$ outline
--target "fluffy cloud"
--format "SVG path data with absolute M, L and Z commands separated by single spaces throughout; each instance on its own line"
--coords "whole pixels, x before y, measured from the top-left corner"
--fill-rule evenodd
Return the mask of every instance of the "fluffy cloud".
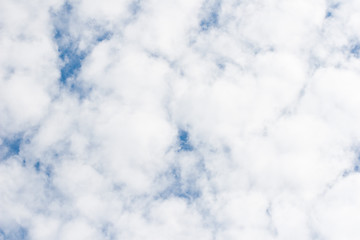
M 1 1 L 0 6 L 0 142 L 0 239 L 298 239 L 357 239 L 356 228 L 359 218 L 359 154 L 360 121 L 358 85 L 360 60 L 359 4 L 355 1 L 311 1 L 293 2 L 278 0 L 254 1 L 110 1 L 40 1 Z

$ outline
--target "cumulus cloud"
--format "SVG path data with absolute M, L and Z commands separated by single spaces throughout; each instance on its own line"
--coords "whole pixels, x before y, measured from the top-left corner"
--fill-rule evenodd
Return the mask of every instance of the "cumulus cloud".
M 359 173 L 360 99 L 358 92 L 360 59 L 359 3 L 355 1 L 307 1 L 291 2 L 282 0 L 250 1 L 217 0 L 175 1 L 154 0 L 104 1 L 62 0 L 6 1 L 0 2 L 0 172 L 0 239 L 220 239 L 357 239 L 360 177 Z

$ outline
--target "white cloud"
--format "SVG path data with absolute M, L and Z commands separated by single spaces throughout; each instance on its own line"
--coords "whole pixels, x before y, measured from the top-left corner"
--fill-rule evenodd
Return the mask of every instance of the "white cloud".
M 359 171 L 359 96 L 358 92 L 360 39 L 358 9 L 360 5 L 356 2 L 311 1 L 293 2 L 278 0 L 256 1 L 85 1 L 1 1 L 0 6 L 0 192 L 0 239 L 293 239 L 357 239 Z

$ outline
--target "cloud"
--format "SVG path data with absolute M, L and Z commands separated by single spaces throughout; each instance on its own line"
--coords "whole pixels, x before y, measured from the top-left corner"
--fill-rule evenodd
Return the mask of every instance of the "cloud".
M 0 170 L 0 239 L 273 239 L 357 239 L 359 170 L 359 96 L 358 92 L 360 39 L 358 10 L 360 6 L 356 1 L 314 1 L 291 2 L 279 0 L 255 1 L 165 1 L 159 0 L 109 1 L 40 1 L 1 1 L 0 9 Z

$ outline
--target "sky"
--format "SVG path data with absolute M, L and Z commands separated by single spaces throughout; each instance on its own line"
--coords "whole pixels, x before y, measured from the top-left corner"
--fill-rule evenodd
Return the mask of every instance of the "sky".
M 297 1 L 275 0 L 60 0 L 0 0 L 0 240 L 144 240 L 248 240 L 359 240 L 360 204 L 360 0 L 309 0 Z

